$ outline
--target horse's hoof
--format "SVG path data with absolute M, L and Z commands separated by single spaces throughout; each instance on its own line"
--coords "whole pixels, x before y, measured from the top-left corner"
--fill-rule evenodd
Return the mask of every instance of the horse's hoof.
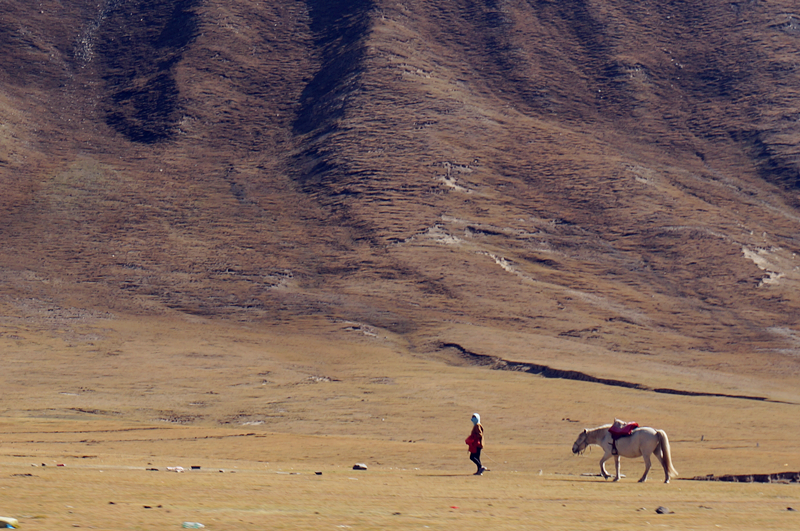
M 612 480 L 615 482 L 619 481 L 621 479 L 618 477 L 616 477 Z

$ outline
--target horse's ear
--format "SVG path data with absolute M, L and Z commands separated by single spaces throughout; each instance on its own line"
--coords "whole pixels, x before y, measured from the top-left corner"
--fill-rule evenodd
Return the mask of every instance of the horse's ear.
M 585 434 L 587 434 L 587 429 L 584 429 L 583 432 Z

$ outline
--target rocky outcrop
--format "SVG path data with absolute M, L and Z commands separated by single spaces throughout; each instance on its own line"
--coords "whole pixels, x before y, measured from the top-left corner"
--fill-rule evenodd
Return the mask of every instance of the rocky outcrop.
M 710 481 L 739 482 L 750 483 L 754 482 L 761 483 L 796 483 L 800 482 L 800 472 L 780 472 L 782 473 L 762 474 L 726 475 L 717 476 L 713 474 L 703 476 L 697 476 L 689 479 L 696 481 Z

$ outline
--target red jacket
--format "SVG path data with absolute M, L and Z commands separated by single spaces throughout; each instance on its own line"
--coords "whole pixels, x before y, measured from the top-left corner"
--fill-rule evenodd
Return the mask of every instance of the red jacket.
M 483 426 L 479 423 L 474 426 L 470 435 L 465 441 L 469 448 L 469 453 L 477 453 L 478 448 L 483 448 Z

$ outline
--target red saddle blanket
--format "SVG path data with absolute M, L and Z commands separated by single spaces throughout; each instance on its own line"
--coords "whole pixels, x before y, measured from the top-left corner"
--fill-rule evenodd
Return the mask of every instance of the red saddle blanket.
M 631 422 L 621 426 L 612 425 L 609 429 L 613 439 L 615 440 L 619 438 L 631 435 L 633 430 L 639 427 L 638 423 L 634 422 Z

